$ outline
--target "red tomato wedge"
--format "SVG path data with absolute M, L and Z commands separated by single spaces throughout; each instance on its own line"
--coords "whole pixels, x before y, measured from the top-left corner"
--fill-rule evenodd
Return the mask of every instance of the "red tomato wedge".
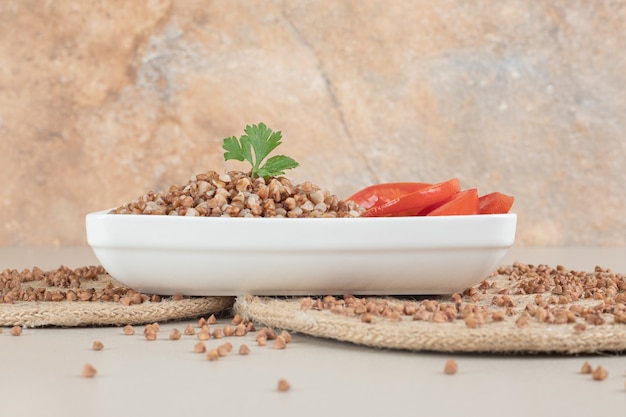
M 429 216 L 461 215 L 473 215 L 479 213 L 479 199 L 477 189 L 466 189 L 455 194 L 445 202 L 425 215 Z
M 433 184 L 413 182 L 399 182 L 395 183 L 385 183 L 369 186 L 359 191 L 345 200 L 351 200 L 367 210 L 372 208 L 381 206 L 391 201 L 429 186 Z
M 512 206 L 514 201 L 514 197 L 504 194 L 497 192 L 492 193 L 479 197 L 479 214 L 501 214 L 508 213 Z
M 412 215 L 416 215 L 426 208 L 444 201 L 460 191 L 460 184 L 458 178 L 454 178 L 447 181 L 432 185 L 428 185 L 413 192 L 401 195 L 378 206 L 374 205 L 363 214 L 364 217 L 406 216 Z

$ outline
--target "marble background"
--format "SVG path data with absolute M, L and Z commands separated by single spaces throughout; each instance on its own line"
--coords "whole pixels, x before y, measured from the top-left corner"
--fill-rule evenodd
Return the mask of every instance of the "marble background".
M 393 181 L 437 182 L 457 176 L 464 188 L 477 187 L 482 194 L 496 190 L 516 196 L 514 211 L 519 214 L 517 245 L 626 245 L 626 2 L 574 0 L 444 1 L 279 1 L 178 1 L 165 0 L 95 1 L 0 0 L 0 246 L 85 245 L 84 214 L 115 206 L 151 190 L 160 190 L 202 171 L 239 168 L 222 160 L 222 138 L 240 134 L 246 124 L 262 122 L 284 134 L 282 150 L 302 165 L 288 174 L 295 181 L 310 180 L 343 197 L 368 184 Z

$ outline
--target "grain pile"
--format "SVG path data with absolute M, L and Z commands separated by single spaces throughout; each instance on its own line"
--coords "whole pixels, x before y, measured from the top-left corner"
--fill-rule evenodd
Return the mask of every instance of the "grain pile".
M 292 218 L 315 217 L 327 218 L 340 217 L 359 217 L 365 210 L 351 201 L 342 201 L 336 196 L 310 182 L 295 185 L 288 179 L 284 177 L 251 178 L 249 174 L 239 171 L 231 171 L 221 174 L 213 171 L 193 176 L 186 185 L 172 185 L 167 191 L 158 193 L 151 191 L 133 201 L 118 207 L 109 213 L 116 214 L 138 214 L 219 217 L 288 217 Z
M 122 284 L 109 275 L 101 266 L 88 266 L 76 268 L 61 267 L 45 271 L 37 267 L 21 270 L 5 269 L 0 274 L 0 326 L 44 326 L 48 325 L 65 326 L 143 324 L 143 323 L 187 318 L 209 313 L 216 313 L 229 308 L 234 300 L 230 297 L 184 297 L 180 295 L 166 297 L 138 292 Z
M 353 295 L 295 298 L 239 297 L 234 309 L 243 316 L 260 323 L 313 335 L 372 346 L 400 349 L 457 352 L 555 352 L 572 353 L 626 350 L 626 276 L 598 267 L 592 272 L 572 271 L 560 266 L 516 264 L 501 267 L 481 283 L 462 292 L 442 297 L 359 297 Z
M 118 302 L 124 305 L 139 304 L 146 302 L 161 302 L 161 296 L 143 294 L 125 286 L 120 285 L 110 278 L 104 282 L 99 279 L 107 274 L 102 266 L 86 266 L 73 269 L 63 265 L 55 269 L 45 271 L 38 267 L 19 271 L 15 269 L 5 269 L 0 274 L 0 288 L 1 294 L 0 303 L 10 304 L 21 301 L 50 301 L 54 302 L 67 301 L 80 301 L 93 302 L 97 301 Z

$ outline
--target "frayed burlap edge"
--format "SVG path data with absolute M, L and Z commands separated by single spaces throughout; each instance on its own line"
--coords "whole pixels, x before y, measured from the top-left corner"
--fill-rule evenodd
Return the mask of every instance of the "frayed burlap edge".
M 571 354 L 626 351 L 626 324 L 607 324 L 589 327 L 582 333 L 575 332 L 571 326 L 530 323 L 525 328 L 520 328 L 510 321 L 488 323 L 476 328 L 468 328 L 463 321 L 440 323 L 406 320 L 397 322 L 381 319 L 368 323 L 363 323 L 357 318 L 335 314 L 327 310 L 301 310 L 300 299 L 281 299 L 264 297 L 246 296 L 237 298 L 233 311 L 248 319 L 264 325 L 302 333 L 313 336 L 373 347 L 417 351 L 494 353 L 556 353 Z
M 200 297 L 196 298 L 185 298 L 181 300 L 164 300 L 160 302 L 147 302 L 140 304 L 126 306 L 120 303 L 108 302 L 18 302 L 11 304 L 0 304 L 0 326 L 21 326 L 28 327 L 59 326 L 66 327 L 141 324 L 185 319 L 222 312 L 232 306 L 234 301 L 234 297 Z

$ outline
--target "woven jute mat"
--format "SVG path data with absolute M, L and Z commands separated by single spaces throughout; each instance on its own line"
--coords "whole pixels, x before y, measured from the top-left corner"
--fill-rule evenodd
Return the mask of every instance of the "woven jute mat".
M 26 327 L 59 326 L 66 327 L 141 324 L 192 318 L 221 312 L 230 308 L 234 302 L 234 297 L 184 297 L 180 295 L 165 297 L 139 293 L 125 286 L 106 273 L 102 267 L 84 267 L 73 269 L 61 266 L 57 269 L 46 271 L 36 268 L 32 270 L 16 271 L 4 270 L 0 276 L 0 326 L 22 326 Z
M 626 351 L 626 277 L 598 267 L 592 272 L 570 271 L 560 266 L 553 268 L 546 265 L 529 265 L 516 263 L 510 266 L 503 266 L 479 284 L 458 294 L 436 297 L 362 297 L 347 295 L 316 298 L 280 298 L 247 296 L 238 298 L 234 307 L 235 312 L 254 322 L 319 337 L 374 347 L 418 351 L 503 353 L 553 353 L 570 354 Z

